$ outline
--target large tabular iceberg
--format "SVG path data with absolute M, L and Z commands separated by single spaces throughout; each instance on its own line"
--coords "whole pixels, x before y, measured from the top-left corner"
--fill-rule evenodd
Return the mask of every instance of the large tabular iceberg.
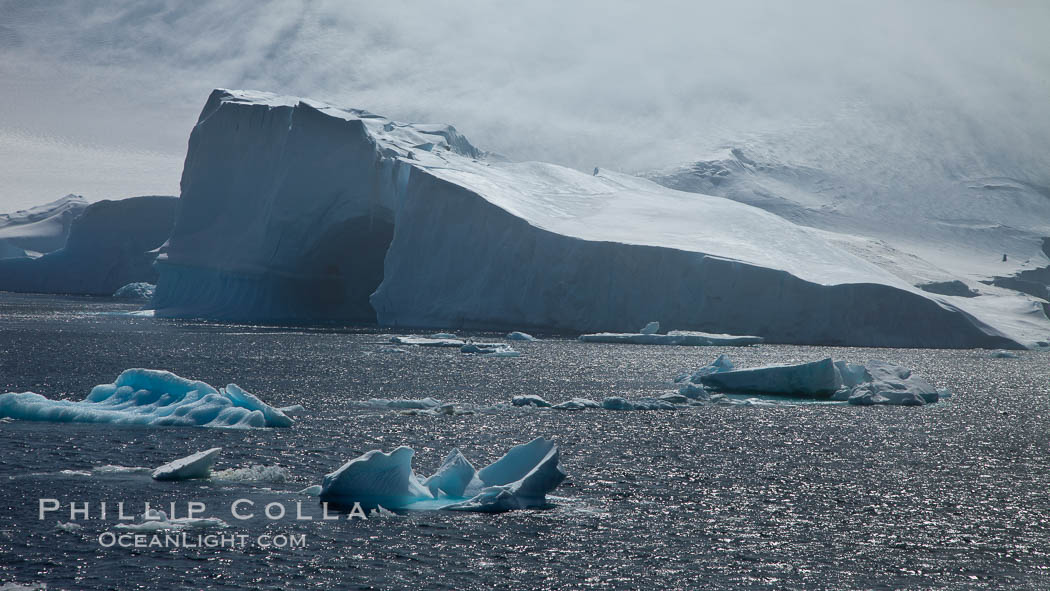
M 373 450 L 351 461 L 324 477 L 319 495 L 322 501 L 348 506 L 359 503 L 365 506 L 380 506 L 390 509 L 429 510 L 440 509 L 494 512 L 547 506 L 546 494 L 555 489 L 566 477 L 560 466 L 558 446 L 554 442 L 539 438 L 528 443 L 515 446 L 497 461 L 477 471 L 457 450 L 453 450 L 434 474 L 422 481 L 412 470 L 411 463 L 414 452 L 411 448 L 401 447 L 389 453 Z
M 937 389 L 927 381 L 906 368 L 888 362 L 873 360 L 863 364 L 854 364 L 829 358 L 800 364 L 774 365 L 735 370 L 727 358 L 720 356 L 716 362 L 694 373 L 687 384 L 679 391 L 685 395 L 706 396 L 706 389 L 722 392 L 753 394 L 764 394 L 819 398 L 844 401 L 857 405 L 885 405 L 918 406 L 935 402 L 948 393 Z
M 256 427 L 290 427 L 293 421 L 281 411 L 261 401 L 232 383 L 218 390 L 203 382 L 185 379 L 167 371 L 143 369 L 130 369 L 121 373 L 114 383 L 95 386 L 84 401 L 52 400 L 33 392 L 0 394 L 0 417 L 37 421 L 130 424 L 161 426 L 192 426 L 249 428 Z
M 0 290 L 30 292 L 80 294 L 109 296 L 126 284 L 137 282 L 156 282 L 157 273 L 153 266 L 157 248 L 167 239 L 174 222 L 178 198 L 163 196 L 142 196 L 113 201 L 100 201 L 87 206 L 71 223 L 68 238 L 62 248 L 36 258 L 0 259 Z
M 271 320 L 340 319 L 374 321 L 390 326 L 490 328 L 546 328 L 576 332 L 633 330 L 655 318 L 686 330 L 763 336 L 771 342 L 896 346 L 1020 347 L 1001 325 L 976 317 L 951 298 L 924 291 L 826 239 L 824 234 L 760 209 L 724 198 L 679 192 L 636 177 L 604 171 L 594 175 L 543 163 L 512 163 L 485 155 L 448 125 L 405 125 L 364 111 L 338 108 L 319 102 L 258 92 L 214 90 L 192 132 L 182 180 L 182 197 L 175 229 L 157 263 L 160 276 L 154 301 L 159 315 Z

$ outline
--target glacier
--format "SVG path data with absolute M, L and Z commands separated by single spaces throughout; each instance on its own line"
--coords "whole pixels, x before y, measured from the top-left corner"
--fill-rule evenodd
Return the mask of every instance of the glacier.
M 1035 343 L 1035 332 L 1017 326 L 1049 326 L 1040 307 L 1003 299 L 1005 307 L 994 314 L 959 297 L 928 292 L 861 255 L 825 232 L 730 198 L 678 191 L 646 179 L 604 170 L 592 175 L 552 164 L 508 161 L 481 151 L 449 125 L 403 124 L 368 112 L 272 93 L 218 89 L 210 95 L 191 134 L 182 179 L 181 202 L 172 234 L 157 258 L 158 281 L 154 302 L 158 316 L 301 321 L 340 319 L 392 326 L 479 329 L 544 329 L 581 332 L 633 330 L 655 318 L 688 331 L 761 336 L 768 342 L 865 346 L 1021 348 Z
M 387 453 L 373 449 L 324 477 L 319 492 L 319 500 L 340 506 L 352 506 L 355 502 L 368 507 L 381 506 L 388 509 L 429 510 L 439 509 L 488 512 L 547 507 L 546 495 L 557 487 L 566 477 L 561 467 L 558 446 L 552 441 L 537 437 L 528 443 L 515 446 L 498 460 L 480 470 L 475 470 L 472 464 L 456 449 L 448 455 L 433 475 L 421 481 L 410 466 L 415 451 L 405 445 Z
M 121 287 L 134 282 L 154 283 L 158 277 L 153 265 L 156 254 L 155 250 L 165 242 L 173 226 L 179 199 L 165 196 L 143 196 L 111 201 L 105 200 L 88 205 L 71 221 L 67 238 L 61 248 L 36 258 L 25 257 L 0 259 L 0 290 L 23 292 L 100 295 L 110 296 Z
M 167 371 L 135 368 L 123 371 L 113 383 L 95 386 L 84 401 L 52 400 L 33 392 L 0 394 L 0 417 L 31 421 L 74 422 L 163 426 L 195 426 L 240 428 L 289 427 L 294 423 L 287 415 L 233 384 L 218 390 L 203 382 L 186 379 Z

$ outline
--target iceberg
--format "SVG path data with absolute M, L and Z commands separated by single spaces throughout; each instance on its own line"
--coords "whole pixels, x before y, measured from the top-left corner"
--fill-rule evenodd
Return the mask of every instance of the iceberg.
M 656 321 L 652 321 L 654 322 L 649 322 L 646 326 L 639 330 L 639 333 L 645 335 L 650 335 L 659 333 L 660 327 L 660 323 Z
M 818 361 L 794 365 L 775 365 L 710 373 L 700 377 L 700 383 L 709 389 L 726 392 L 773 394 L 816 397 L 833 395 L 841 386 L 841 378 L 832 358 L 828 358 Z
M 88 206 L 71 222 L 68 237 L 61 248 L 37 258 L 0 259 L 0 290 L 28 292 L 78 294 L 110 296 L 123 286 L 137 282 L 155 283 L 158 275 L 153 265 L 158 249 L 168 237 L 174 223 L 178 198 L 163 196 L 142 196 L 113 201 L 99 201 Z
M 533 341 L 537 340 L 535 337 L 527 333 L 522 332 L 518 331 L 514 331 L 507 334 L 506 338 L 509 340 L 526 341 Z
M 641 178 L 605 170 L 598 176 L 551 164 L 507 161 L 479 150 L 451 126 L 400 123 L 368 112 L 264 92 L 217 89 L 210 95 L 191 134 L 181 182 L 182 192 L 174 228 L 155 265 L 159 276 L 153 304 L 159 317 L 204 317 L 225 320 L 343 320 L 375 322 L 384 326 L 506 330 L 522 326 L 581 333 L 634 330 L 653 319 L 697 333 L 662 336 L 711 343 L 706 334 L 762 335 L 768 342 L 868 346 L 1020 348 L 1023 344 L 1009 327 L 1019 313 L 1000 318 L 972 313 L 972 300 L 930 293 L 857 254 L 850 245 L 752 205 L 722 197 L 683 192 Z M 1025 315 L 1034 316 L 1039 306 L 1028 300 Z
M 543 507 L 547 505 L 546 494 L 555 489 L 566 477 L 560 466 L 558 447 L 554 442 L 538 438 L 528 443 L 515 446 L 497 461 L 477 471 L 458 450 L 452 450 L 433 475 L 421 482 L 410 467 L 414 451 L 410 448 L 402 446 L 389 453 L 374 449 L 349 462 L 324 477 L 319 493 L 320 500 L 336 505 L 350 506 L 357 502 L 369 507 L 380 506 L 390 509 L 427 510 L 441 509 L 491 512 Z
M 583 342 L 639 344 L 652 345 L 705 346 L 744 346 L 763 343 L 764 339 L 758 336 L 717 334 L 692 331 L 683 331 L 673 330 L 664 335 L 653 333 L 597 333 L 581 335 L 578 339 Z
M 172 461 L 153 470 L 151 475 L 154 480 L 169 481 L 176 481 L 208 478 L 211 474 L 212 468 L 222 448 L 217 447 L 192 454 L 189 456 Z
M 442 337 L 395 336 L 391 338 L 391 342 L 395 344 L 431 347 L 463 347 L 466 343 L 464 340 L 456 338 L 453 334 L 452 338 Z
M 464 492 L 474 479 L 476 475 L 476 470 L 473 466 L 461 453 L 458 449 L 453 449 L 442 463 L 435 473 L 426 479 L 423 484 L 435 498 L 440 497 L 447 497 L 460 498 L 464 496 Z
M 600 408 L 602 406 L 597 402 L 589 399 L 581 398 L 574 398 L 560 403 L 553 406 L 552 408 L 559 410 L 580 410 L 596 408 Z
M 697 372 L 701 384 L 708 389 L 721 392 L 748 394 L 762 394 L 831 399 L 857 405 L 887 405 L 920 406 L 950 395 L 947 391 L 937 389 L 931 384 L 908 369 L 888 362 L 872 360 L 864 364 L 856 364 L 828 359 L 792 365 L 774 365 L 743 369 L 731 369 L 702 374 L 716 363 Z M 721 366 L 732 368 L 731 362 L 725 359 Z
M 39 206 L 9 214 L 0 214 L 0 258 L 31 258 L 60 249 L 65 245 L 72 223 L 88 206 L 88 202 L 81 196 L 70 194 L 58 200 Z
M 528 395 L 524 395 L 514 396 L 512 399 L 512 406 L 532 406 L 544 408 L 548 408 L 552 406 L 552 404 L 541 397 L 537 395 Z
M 844 388 L 835 398 L 840 399 L 845 398 L 850 404 L 861 405 L 886 405 L 919 406 L 939 401 L 941 393 L 927 381 L 905 368 L 889 363 L 874 360 L 864 364 L 865 375 Z
M 291 480 L 292 476 L 288 469 L 281 466 L 253 464 L 248 466 L 214 471 L 211 475 L 211 479 L 240 482 L 256 482 L 283 483 Z
M 369 407 L 382 409 L 401 410 L 409 409 L 426 410 L 433 409 L 443 405 L 442 401 L 429 397 L 421 399 L 371 399 L 360 404 Z
M 0 417 L 34 421 L 76 422 L 165 426 L 191 426 L 243 428 L 290 427 L 294 421 L 281 411 L 262 402 L 256 397 L 233 384 L 218 390 L 203 382 L 185 379 L 167 371 L 144 369 L 128 369 L 121 373 L 114 383 L 95 386 L 86 399 L 79 402 L 52 400 L 33 392 L 0 394 Z

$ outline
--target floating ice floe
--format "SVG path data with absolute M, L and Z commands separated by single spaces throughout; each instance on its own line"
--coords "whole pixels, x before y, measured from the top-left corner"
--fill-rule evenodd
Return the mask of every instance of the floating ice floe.
M 379 353 L 407 353 L 407 350 L 397 347 L 388 346 L 384 346 L 379 349 Z
M 442 406 L 443 402 L 430 397 L 420 399 L 373 399 L 360 403 L 361 405 L 373 408 L 394 410 L 417 409 L 426 410 L 436 408 Z
M 506 338 L 509 340 L 524 341 L 533 341 L 537 340 L 535 337 L 527 333 L 522 332 L 518 331 L 514 331 L 507 334 Z
M 143 301 L 147 301 L 152 298 L 155 290 L 155 285 L 144 282 L 136 282 L 126 284 L 118 289 L 113 293 L 112 297 L 116 299 L 121 299 Z
M 214 480 L 220 480 L 238 482 L 254 482 L 283 483 L 292 479 L 292 476 L 288 469 L 281 466 L 273 465 L 269 466 L 265 465 L 250 465 L 244 467 L 213 471 L 210 477 Z
M 555 489 L 566 477 L 560 466 L 558 447 L 553 441 L 537 438 L 529 443 L 515 446 L 496 462 L 477 471 L 457 450 L 453 450 L 434 474 L 422 481 L 412 471 L 411 462 L 414 452 L 410 447 L 400 447 L 389 453 L 373 450 L 351 461 L 324 477 L 319 494 L 320 499 L 334 504 L 349 506 L 359 502 L 364 506 L 381 506 L 389 509 L 432 510 L 442 509 L 491 512 L 543 507 L 547 505 L 546 494 Z
M 988 357 L 995 358 L 1005 358 L 1014 359 L 1019 358 L 1019 355 L 1006 350 L 996 350 L 991 353 Z
M 659 398 L 643 398 L 635 400 L 630 400 L 620 397 L 606 397 L 600 402 L 589 399 L 577 397 L 554 405 L 537 395 L 529 395 L 515 396 L 512 400 L 513 406 L 533 406 L 541 408 L 551 408 L 555 410 L 567 410 L 572 411 L 590 409 L 621 410 L 675 410 L 690 402 L 683 396 L 671 393 Z
M 114 383 L 95 386 L 86 399 L 79 402 L 52 400 L 33 392 L 0 394 L 0 416 L 32 421 L 77 422 L 163 426 L 192 426 L 244 428 L 289 427 L 294 423 L 284 412 L 267 404 L 232 383 L 218 390 L 203 382 L 185 379 L 167 371 L 143 369 L 129 369 L 121 373 Z
M 79 531 L 83 529 L 83 526 L 74 522 L 56 522 L 55 530 L 70 533 L 74 533 Z
M 552 408 L 559 410 L 581 410 L 602 407 L 599 403 L 593 400 L 582 398 L 574 398 L 560 403 L 553 406 Z
M 756 336 L 720 334 L 673 330 L 664 335 L 652 333 L 597 333 L 581 335 L 578 339 L 583 342 L 661 345 L 697 346 L 743 346 L 763 343 L 764 338 Z
M 395 344 L 434 347 L 461 347 L 467 342 L 454 336 L 456 335 L 436 337 L 436 335 L 431 337 L 409 336 L 397 336 L 391 337 L 391 342 Z M 438 333 L 438 335 L 449 335 L 449 333 Z
M 947 391 L 939 390 L 907 368 L 881 361 L 872 360 L 863 365 L 827 359 L 792 365 L 774 365 L 743 369 L 732 369 L 731 363 L 721 358 L 713 364 L 695 373 L 690 383 L 679 391 L 688 396 L 686 390 L 694 388 L 697 381 L 705 390 L 743 394 L 761 394 L 828 399 L 860 405 L 925 405 L 950 395 Z
M 187 456 L 173 461 L 156 468 L 151 475 L 153 479 L 165 481 L 176 481 L 208 478 L 211 474 L 212 469 L 222 448 L 216 447 Z
M 162 510 L 151 509 L 141 515 L 139 522 L 127 524 L 118 524 L 114 528 L 139 532 L 149 532 L 169 530 L 198 529 L 221 529 L 229 526 L 226 522 L 217 518 L 169 518 L 166 512 Z
M 514 396 L 511 403 L 515 406 L 533 406 L 547 408 L 551 407 L 554 405 L 537 395 L 528 395 L 524 395 Z

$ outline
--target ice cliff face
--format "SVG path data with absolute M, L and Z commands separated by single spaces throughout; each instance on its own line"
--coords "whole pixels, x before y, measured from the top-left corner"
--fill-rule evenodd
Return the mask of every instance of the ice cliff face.
M 34 259 L 25 257 L 0 260 L 0 290 L 30 292 L 99 295 L 110 295 L 123 285 L 134 282 L 152 282 L 156 280 L 156 271 L 151 267 L 156 254 L 150 252 L 162 244 L 172 229 L 178 198 L 162 196 L 143 196 L 114 201 L 102 201 L 89 205 L 71 223 L 68 238 L 62 248 Z
M 725 198 L 680 192 L 637 177 L 604 172 L 594 175 L 543 163 L 509 163 L 483 155 L 451 127 L 400 124 L 362 111 L 340 109 L 312 101 L 255 92 L 215 90 L 191 135 L 182 182 L 182 202 L 173 234 L 157 263 L 160 276 L 154 301 L 159 315 L 254 320 L 341 319 L 375 321 L 385 325 L 480 328 L 542 328 L 583 331 L 630 331 L 654 319 L 671 328 L 762 336 L 772 342 L 890 346 L 1015 347 L 1017 340 L 946 299 L 926 292 L 826 239 L 824 233 L 755 207 Z

